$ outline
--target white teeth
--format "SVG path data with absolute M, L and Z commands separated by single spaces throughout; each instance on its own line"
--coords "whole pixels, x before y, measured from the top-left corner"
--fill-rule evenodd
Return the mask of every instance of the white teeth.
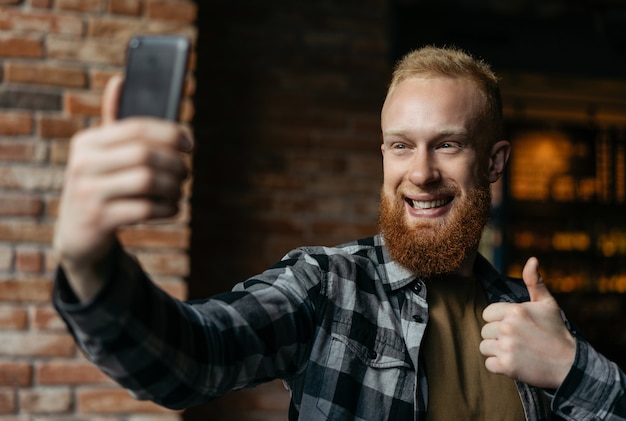
M 413 208 L 420 209 L 429 209 L 439 207 L 445 205 L 448 201 L 445 199 L 438 199 L 440 200 L 426 201 L 420 201 L 414 200 L 412 201 L 413 205 Z

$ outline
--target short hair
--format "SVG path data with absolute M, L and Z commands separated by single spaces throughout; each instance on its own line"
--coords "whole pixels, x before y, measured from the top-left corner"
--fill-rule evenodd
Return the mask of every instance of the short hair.
M 387 97 L 396 88 L 399 83 L 408 78 L 428 78 L 441 77 L 466 79 L 473 82 L 485 100 L 485 107 L 483 112 L 474 128 L 475 134 L 485 140 L 484 146 L 488 148 L 503 137 L 503 126 L 502 103 L 498 78 L 487 63 L 456 47 L 444 47 L 426 46 L 419 49 L 411 51 L 398 61 L 395 66 L 390 84 L 387 93 Z

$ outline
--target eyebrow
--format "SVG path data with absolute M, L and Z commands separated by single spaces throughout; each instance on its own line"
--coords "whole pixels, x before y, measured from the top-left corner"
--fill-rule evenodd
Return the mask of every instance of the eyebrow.
M 431 139 L 439 139 L 448 137 L 452 136 L 456 136 L 469 137 L 469 130 L 464 128 L 454 127 L 450 127 L 446 128 L 443 128 L 437 131 L 434 136 L 431 137 Z M 393 129 L 382 132 L 383 137 L 386 136 L 394 136 L 404 138 L 411 138 L 407 130 L 399 129 Z

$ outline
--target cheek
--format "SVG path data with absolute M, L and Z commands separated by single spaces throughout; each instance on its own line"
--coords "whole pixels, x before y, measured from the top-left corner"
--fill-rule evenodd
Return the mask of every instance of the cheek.
M 402 178 L 401 172 L 398 165 L 392 165 L 389 161 L 383 160 L 383 183 L 385 186 L 397 184 Z
M 473 160 L 471 160 L 464 162 L 460 162 L 452 168 L 448 168 L 447 174 L 449 179 L 453 179 L 458 186 L 463 190 L 471 190 L 479 186 L 484 185 L 487 173 L 485 171 L 484 165 Z

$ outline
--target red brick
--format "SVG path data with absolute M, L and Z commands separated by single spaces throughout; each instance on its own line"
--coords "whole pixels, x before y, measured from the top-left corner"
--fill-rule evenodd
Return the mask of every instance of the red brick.
M 115 388 L 90 388 L 80 388 L 76 390 L 77 407 L 78 413 L 95 413 L 106 414 L 132 412 L 158 413 L 169 412 L 173 412 L 148 401 L 142 401 L 132 398 L 126 390 Z
M 11 306 L 5 305 L 0 304 L 0 329 L 22 330 L 26 328 L 28 319 L 26 309 L 22 307 Z
M 76 91 L 74 92 L 67 92 L 64 96 L 64 108 L 66 112 L 73 115 L 99 116 L 101 111 L 101 105 L 102 97 L 101 93 L 97 93 L 86 91 L 82 91 L 80 92 Z
M 24 247 L 18 246 L 16 253 L 16 271 L 24 273 L 41 273 L 43 270 L 43 253 L 38 249 L 30 247 Z
M 43 306 L 31 306 L 29 309 L 32 330 L 58 330 L 65 331 L 66 326 L 62 319 L 53 307 L 48 305 Z
M 0 202 L 0 216 L 38 216 L 41 214 L 43 207 L 42 200 L 39 196 L 17 193 L 9 193 L 3 192 Z
M 153 0 L 148 0 L 146 6 L 146 17 L 153 19 L 173 20 L 191 23 L 195 21 L 197 17 L 197 5 L 193 2 L 189 1 Z
M 26 362 L 8 361 L 0 361 L 0 386 L 27 387 L 32 384 L 33 369 L 31 364 Z
M 46 333 L 42 332 L 28 333 L 4 332 L 0 346 L 0 355 L 9 356 L 32 357 L 68 357 L 74 355 L 76 348 L 73 340 L 67 333 Z
M 63 182 L 64 169 L 56 167 L 39 167 L 15 165 L 8 167 L 0 167 L 0 188 L 8 189 L 31 190 L 61 190 Z
M 85 39 L 70 39 L 66 37 L 52 36 L 46 37 L 46 45 L 49 59 L 80 62 L 86 64 L 123 65 L 125 56 L 125 43 L 116 42 L 106 39 L 95 39 L 91 38 Z M 0 54 L 2 53 L 1 44 L 0 45 Z
M 174 33 L 186 36 L 192 40 L 196 38 L 196 29 L 187 22 L 170 20 L 162 20 L 158 21 L 145 19 L 141 20 L 133 20 L 126 18 L 93 16 L 88 20 L 87 35 L 94 38 L 107 38 L 110 40 L 116 40 L 116 43 L 124 48 L 125 53 L 127 41 L 133 36 L 137 34 L 163 34 Z
M 30 6 L 34 8 L 48 9 L 52 7 L 51 6 L 52 0 L 30 0 Z
M 23 389 L 18 391 L 20 410 L 27 413 L 63 413 L 67 412 L 72 408 L 73 400 L 72 394 L 69 388 L 36 388 L 32 389 Z
M 79 67 L 60 66 L 38 63 L 10 62 L 5 64 L 5 81 L 9 82 L 29 84 L 56 86 L 78 88 L 84 88 L 87 84 L 87 76 L 85 70 Z
M 32 114 L 27 112 L 11 111 L 4 110 L 0 112 L 0 135 L 14 136 L 17 135 L 29 135 L 33 133 L 33 121 Z
M 13 389 L 5 388 L 0 388 L 0 414 L 11 414 L 16 413 L 17 409 L 17 405 L 15 392 Z
M 35 377 L 37 384 L 44 385 L 70 385 L 112 383 L 112 381 L 93 364 L 86 361 L 65 359 L 67 360 L 61 360 L 41 361 L 35 364 Z
M 32 141 L 0 140 L 0 154 L 1 160 L 5 161 L 28 162 L 34 162 L 41 163 L 46 159 L 47 151 L 46 145 L 40 142 Z
M 43 56 L 43 45 L 41 37 L 29 35 L 20 35 L 9 33 L 2 33 L 0 36 L 0 56 L 5 57 L 39 58 Z
M 136 256 L 146 270 L 148 272 L 155 275 L 162 275 L 179 276 L 183 277 L 189 275 L 189 258 L 187 254 L 175 251 L 169 252 L 159 252 L 137 253 Z
M 68 10 L 82 12 L 97 12 L 102 11 L 102 0 L 55 0 L 55 8 L 62 10 Z
M 79 16 L 71 15 L 63 15 L 58 13 L 23 11 L 16 9 L 5 9 L 0 11 L 0 27 L 7 30 L 26 32 L 57 33 L 68 35 L 75 35 L 79 36 L 83 34 L 83 21 Z
M 114 14 L 118 14 L 134 16 L 141 16 L 143 8 L 143 4 L 142 0 L 109 0 L 109 12 Z
M 124 18 L 101 16 L 91 16 L 87 23 L 87 36 L 97 38 L 107 38 L 114 41 L 124 47 L 124 53 L 126 50 L 126 43 L 131 37 L 137 33 L 147 33 L 146 27 L 150 25 L 149 21 L 142 20 L 140 21 Z
M 140 226 L 120 230 L 119 236 L 122 243 L 127 247 L 144 248 L 162 248 L 185 249 L 189 246 L 189 231 L 188 227 L 178 227 Z
M 53 233 L 53 226 L 49 223 L 42 223 L 23 221 L 24 220 L 14 221 L 4 220 L 0 219 L 0 241 L 19 242 L 24 242 L 38 244 L 48 244 L 51 242 Z
M 10 279 L 0 279 L 0 301 L 8 301 L 22 303 L 28 302 L 39 303 L 49 302 L 51 298 L 52 284 L 52 280 L 48 279 L 22 279 L 18 280 Z
M 97 90 L 103 90 L 106 86 L 106 85 L 110 78 L 114 76 L 123 74 L 124 72 L 107 69 L 91 69 L 90 74 L 91 84 L 91 88 Z
M 83 118 L 70 117 L 65 115 L 51 114 L 43 114 L 38 116 L 36 121 L 37 127 L 37 131 L 41 137 L 45 138 L 64 139 L 70 138 L 77 132 L 85 127 L 85 123 Z
M 50 142 L 50 163 L 55 164 L 66 164 L 69 157 L 69 141 L 65 140 L 54 140 Z

